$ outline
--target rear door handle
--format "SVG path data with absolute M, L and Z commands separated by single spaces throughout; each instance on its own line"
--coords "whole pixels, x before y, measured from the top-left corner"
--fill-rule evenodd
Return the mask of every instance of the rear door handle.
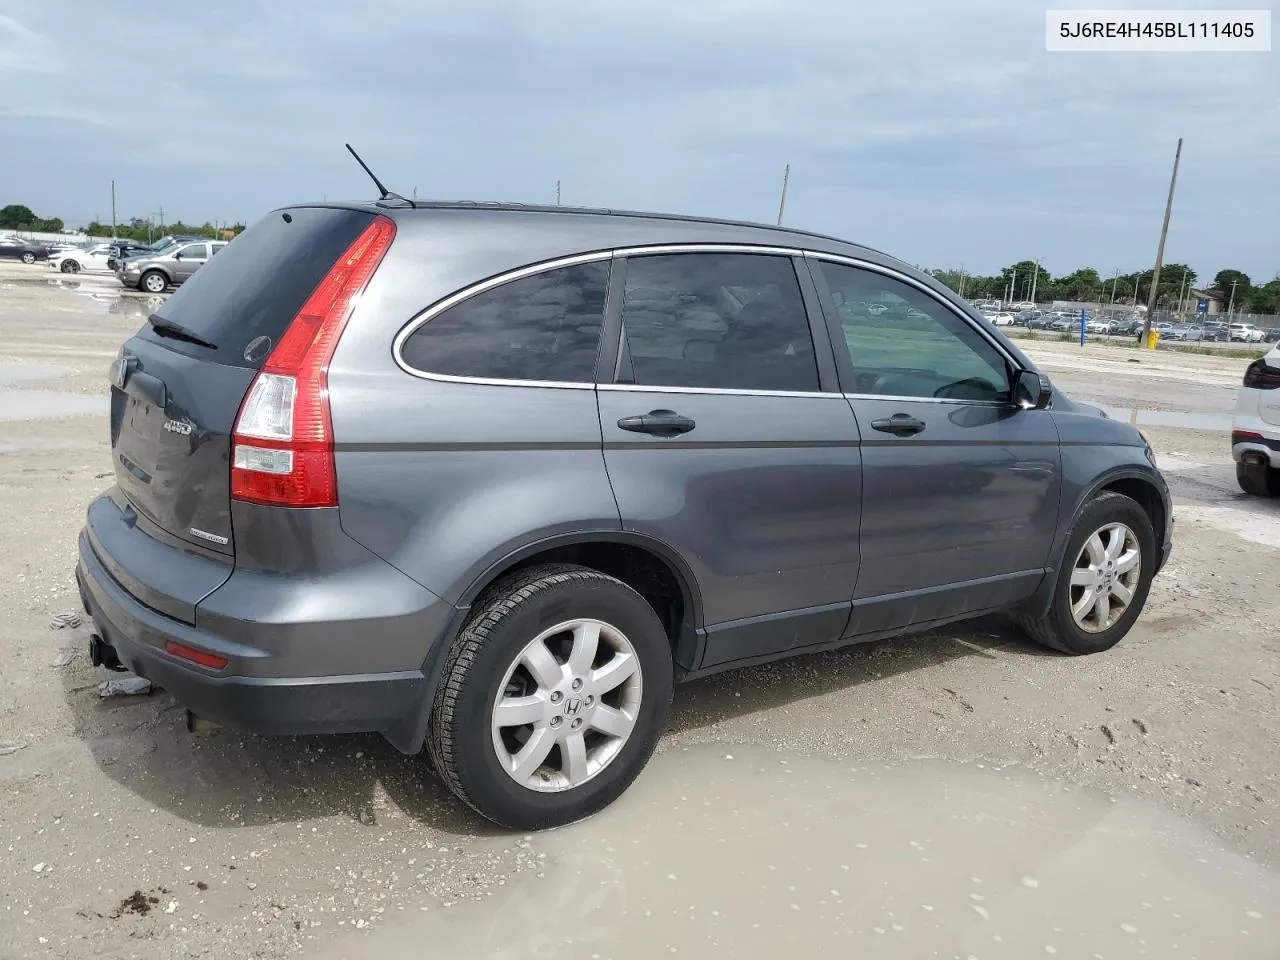
M 925 429 L 926 425 L 923 421 L 904 413 L 899 413 L 887 418 L 876 419 L 871 422 L 872 428 L 878 431 L 891 433 L 897 436 L 910 436 L 920 433 Z
M 617 421 L 617 425 L 620 429 L 632 432 L 646 433 L 657 436 L 668 437 L 675 436 L 692 431 L 696 425 L 695 421 L 670 410 L 658 409 L 643 415 L 624 417 Z

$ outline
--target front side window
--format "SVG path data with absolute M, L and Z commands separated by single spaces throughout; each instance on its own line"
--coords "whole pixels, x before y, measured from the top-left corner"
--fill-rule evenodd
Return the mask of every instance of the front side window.
M 474 295 L 431 318 L 404 342 L 400 356 L 409 367 L 428 373 L 491 379 L 584 383 L 592 382 L 610 271 L 608 260 L 554 269 L 511 281 Z
M 632 384 L 697 388 L 807 392 L 819 390 L 818 374 L 808 320 L 792 261 L 784 256 L 749 254 L 689 253 L 635 257 L 628 259 L 622 313 L 625 341 L 618 379 Z
M 1007 401 L 1012 393 L 1008 365 L 997 349 L 956 313 L 922 291 L 902 281 L 866 269 L 819 260 L 820 268 L 832 296 L 855 379 L 848 392 L 886 396 L 987 401 Z

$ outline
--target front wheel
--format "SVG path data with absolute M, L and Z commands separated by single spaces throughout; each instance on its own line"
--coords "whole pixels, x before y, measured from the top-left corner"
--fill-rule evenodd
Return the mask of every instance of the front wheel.
M 23 263 L 29 265 L 35 263 L 36 257 L 34 253 L 28 251 L 22 254 L 21 259 Z
M 158 271 L 147 271 L 141 278 L 139 284 L 139 289 L 154 294 L 163 293 L 168 284 L 168 280 L 163 274 Z
M 77 273 L 80 269 L 80 265 L 75 260 L 64 260 L 60 265 L 60 269 L 62 273 Z
M 453 793 L 486 818 L 506 828 L 536 830 L 571 823 L 595 813 L 619 797 L 645 766 L 659 738 L 672 696 L 673 668 L 669 637 L 651 606 L 628 585 L 595 570 L 566 565 L 543 565 L 518 572 L 487 590 L 451 648 L 432 711 L 428 743 L 431 759 Z
M 1272 498 L 1280 497 L 1280 469 L 1270 467 L 1266 465 L 1236 463 L 1236 474 L 1238 485 L 1244 493 L 1255 496 Z
M 1068 537 L 1048 614 L 1038 618 L 1018 618 L 1025 632 L 1039 644 L 1070 654 L 1088 654 L 1109 650 L 1125 636 L 1139 616 L 1146 601 L 1157 564 L 1157 548 L 1153 526 L 1146 512 L 1132 499 L 1119 493 L 1103 492 L 1081 509 Z

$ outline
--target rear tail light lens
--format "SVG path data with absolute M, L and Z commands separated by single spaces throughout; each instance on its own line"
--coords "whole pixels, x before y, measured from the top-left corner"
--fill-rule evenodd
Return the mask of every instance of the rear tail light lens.
M 355 302 L 377 268 L 395 236 L 395 225 L 389 218 L 378 216 L 339 258 L 302 307 L 252 383 L 236 419 L 230 488 L 234 499 L 272 505 L 299 507 L 337 506 L 338 501 L 327 385 L 327 369 Z
M 1243 386 L 1249 388 L 1267 390 L 1280 388 L 1280 367 L 1274 367 L 1268 364 L 1264 358 L 1259 358 L 1250 364 L 1246 369 L 1243 381 Z

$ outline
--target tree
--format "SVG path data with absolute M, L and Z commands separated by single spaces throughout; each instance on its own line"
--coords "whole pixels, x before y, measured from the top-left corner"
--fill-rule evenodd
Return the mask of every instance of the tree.
M 1213 284 L 1213 288 L 1221 292 L 1222 296 L 1226 299 L 1228 306 L 1234 309 L 1251 299 L 1251 285 L 1250 278 L 1241 271 L 1233 269 L 1223 269 L 1216 273 Z
M 0 208 L 0 228 L 16 229 L 23 228 L 30 229 L 32 224 L 39 219 L 31 209 L 24 205 L 13 204 Z

